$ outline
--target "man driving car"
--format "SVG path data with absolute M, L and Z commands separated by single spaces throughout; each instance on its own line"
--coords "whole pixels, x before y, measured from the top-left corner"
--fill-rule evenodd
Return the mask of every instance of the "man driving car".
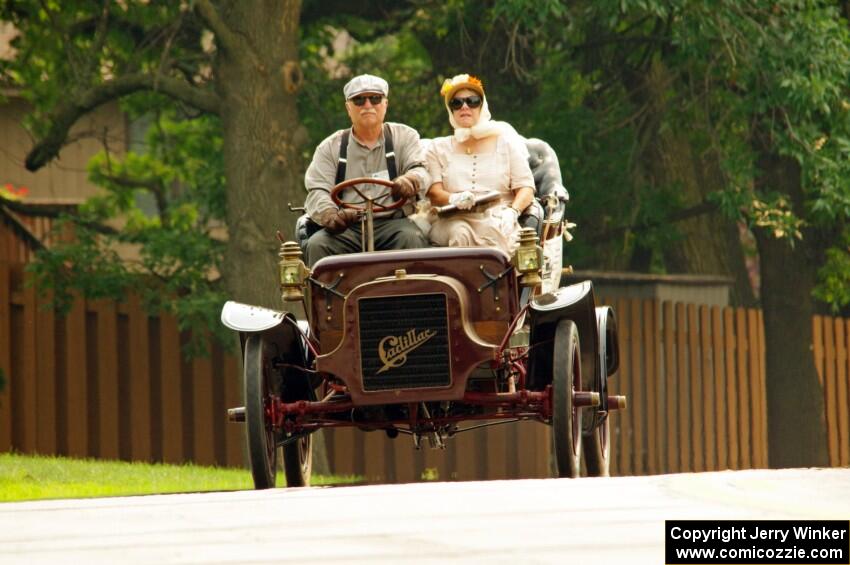
M 307 264 L 311 266 L 325 256 L 360 251 L 362 234 L 359 211 L 337 207 L 330 195 L 332 188 L 344 180 L 363 177 L 392 181 L 392 188 L 371 184 L 358 185 L 358 190 L 371 197 L 382 196 L 374 201 L 379 205 L 388 205 L 402 197 L 409 200 L 401 209 L 375 212 L 374 240 L 375 250 L 420 248 L 429 246 L 428 241 L 417 226 L 405 217 L 412 212 L 415 197 L 430 184 L 418 132 L 405 124 L 384 121 L 388 105 L 388 83 L 380 77 L 364 74 L 353 78 L 344 86 L 345 106 L 352 124 L 351 128 L 335 132 L 318 145 L 305 175 L 305 185 L 308 191 L 304 207 L 311 219 L 322 227 L 308 239 L 305 248 Z M 339 198 L 347 202 L 358 202 L 363 199 L 350 187 L 340 193 Z

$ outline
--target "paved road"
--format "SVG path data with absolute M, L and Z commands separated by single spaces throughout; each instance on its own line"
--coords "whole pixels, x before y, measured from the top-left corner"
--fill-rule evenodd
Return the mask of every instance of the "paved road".
M 804 470 L 726 472 L 601 479 L 435 483 L 173 495 L 1 504 L 0 509 L 0 563 L 414 563 L 632 563 L 663 564 L 663 520 L 681 518 L 704 519 L 850 519 L 850 469 L 812 469 Z

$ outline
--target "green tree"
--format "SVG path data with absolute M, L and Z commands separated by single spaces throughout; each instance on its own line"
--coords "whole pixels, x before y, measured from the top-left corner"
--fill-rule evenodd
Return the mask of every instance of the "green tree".
M 92 226 L 117 212 L 127 216 L 127 230 L 120 236 L 142 246 L 141 266 L 156 277 L 169 279 L 169 290 L 183 287 L 180 306 L 196 314 L 225 295 L 242 302 L 280 307 L 275 276 L 275 230 L 290 222 L 286 201 L 301 201 L 301 146 L 303 139 L 295 101 L 303 80 L 298 55 L 300 1 L 238 2 L 200 0 L 190 3 L 128 1 L 124 2 L 6 2 L 0 16 L 18 27 L 17 59 L 3 65 L 3 72 L 35 106 L 28 123 L 37 141 L 27 157 L 27 167 L 34 171 L 58 155 L 74 122 L 100 105 L 118 99 L 158 113 L 153 124 L 161 137 L 149 137 L 151 153 L 146 156 L 129 155 L 121 163 L 105 156 L 91 166 L 94 178 L 108 189 L 107 195 L 88 203 L 82 213 Z M 225 290 L 195 295 L 198 280 L 220 264 Z M 154 197 L 156 216 L 149 219 L 136 208 L 135 197 L 141 191 Z M 207 237 L 216 220 L 224 219 L 228 231 L 220 244 Z M 113 261 L 88 264 L 87 268 L 114 270 L 116 284 L 127 273 Z M 89 234 L 80 231 L 81 243 L 94 243 Z M 109 241 L 101 241 L 102 249 L 108 249 Z M 80 246 L 75 257 L 84 258 Z M 175 152 L 175 142 L 184 146 Z
M 449 129 L 437 91 L 442 78 L 465 71 L 483 76 L 495 118 L 508 120 L 523 134 L 547 139 L 561 156 L 564 179 L 574 199 L 568 213 L 579 223 L 579 236 L 568 252 L 574 265 L 733 275 L 738 304 L 752 304 L 737 227 L 746 221 L 758 241 L 767 337 L 771 466 L 824 464 L 823 399 L 809 351 L 811 315 L 819 306 L 812 293 L 840 308 L 850 302 L 847 217 L 848 71 L 847 3 L 809 0 L 719 0 L 583 0 L 566 5 L 552 0 L 422 0 L 414 3 L 305 1 L 298 42 L 299 2 L 197 2 L 189 7 L 162 2 L 66 3 L 7 2 L 1 15 L 22 29 L 19 60 L 3 69 L 29 94 L 36 108 L 31 125 L 39 141 L 27 161 L 34 168 L 56 155 L 75 119 L 107 100 L 124 98 L 166 136 L 152 132 L 146 155 L 95 162 L 93 172 L 111 194 L 85 209 L 83 226 L 95 227 L 115 211 L 127 216 L 131 243 L 155 250 L 144 269 L 161 279 L 185 261 L 193 278 L 221 265 L 228 297 L 276 307 L 273 231 L 293 221 L 284 204 L 302 201 L 303 159 L 324 135 L 347 125 L 339 93 L 348 77 L 359 72 L 383 73 L 391 82 L 390 119 L 411 123 L 427 136 L 446 135 Z M 193 172 L 180 169 L 188 158 L 169 159 L 169 140 L 179 139 L 208 155 L 219 131 L 223 161 Z M 137 210 L 129 192 L 146 194 L 156 202 L 155 177 L 170 204 L 158 207 L 157 221 Z M 217 244 L 211 227 L 224 217 L 229 238 Z M 297 48 L 308 79 L 301 89 Z M 333 47 L 346 33 L 353 40 L 338 52 Z M 180 240 L 171 256 L 161 253 L 174 242 Z M 208 136 L 206 142 L 188 141 L 193 135 Z M 183 281 L 199 297 L 202 288 Z
M 71 305 L 75 289 L 90 298 L 123 299 L 128 289 L 137 292 L 151 311 L 175 314 L 181 330 L 192 330 L 188 354 L 205 354 L 210 332 L 226 344 L 228 333 L 218 320 L 218 312 L 226 297 L 219 275 L 224 247 L 225 189 L 221 151 L 220 125 L 216 116 L 200 116 L 193 119 L 175 119 L 170 111 L 154 112 L 144 143 L 119 159 L 104 149 L 89 165 L 90 178 L 104 190 L 83 204 L 75 214 L 61 216 L 56 224 L 55 235 L 71 232 L 75 237 L 61 239 L 39 253 L 30 270 L 36 275 L 38 288 L 54 290 L 54 301 L 64 310 Z M 147 102 L 142 107 L 147 117 L 155 106 Z M 116 218 L 122 218 L 121 230 L 111 227 Z M 127 103 L 127 111 L 133 115 L 133 104 Z
M 709 88 L 703 94 L 712 109 L 712 133 L 725 140 L 731 183 L 725 196 L 738 205 L 750 223 L 758 245 L 767 349 L 769 436 L 770 464 L 776 467 L 827 464 L 823 397 L 811 353 L 811 317 L 816 311 L 817 270 L 823 269 L 831 250 L 841 247 L 848 217 L 850 124 L 847 99 L 850 76 L 850 34 L 835 2 L 789 1 L 769 3 L 737 1 L 687 12 L 679 41 L 692 62 L 702 55 L 704 64 L 695 68 Z
M 737 222 L 747 222 L 756 238 L 760 258 L 762 303 L 765 313 L 768 367 L 769 450 L 771 466 L 826 464 L 823 397 L 810 352 L 812 314 L 819 308 L 814 296 L 828 298 L 836 307 L 846 303 L 847 259 L 846 245 L 848 77 L 850 70 L 847 29 L 836 2 L 787 0 L 768 3 L 751 0 L 578 2 L 562 14 L 521 0 L 487 3 L 491 9 L 472 18 L 472 2 L 447 3 L 434 19 L 435 40 L 431 51 L 436 65 L 442 51 L 455 54 L 453 68 L 462 68 L 495 53 L 519 53 L 519 76 L 498 83 L 494 91 L 509 93 L 502 109 L 522 132 L 547 138 L 567 160 L 564 175 L 575 201 L 571 210 L 580 224 L 579 248 L 585 261 L 605 256 L 603 264 L 675 271 L 729 274 L 737 280 L 737 303 L 753 304 Z M 511 14 L 510 37 L 499 35 L 497 13 Z M 583 241 L 614 241 L 615 245 L 582 246 Z M 497 38 L 498 46 L 488 51 L 489 38 Z
M 301 147 L 307 139 L 298 117 L 296 98 L 304 80 L 298 55 L 301 2 L 296 0 L 168 2 L 164 0 L 42 1 L 21 0 L 2 3 L 0 19 L 12 22 L 21 33 L 15 44 L 19 56 L 0 67 L 3 77 L 21 90 L 35 108 L 27 121 L 36 141 L 26 160 L 27 169 L 36 170 L 57 157 L 76 121 L 103 104 L 118 100 L 138 110 L 137 115 L 153 116 L 148 152 L 128 155 L 120 161 L 105 154 L 92 164 L 92 177 L 106 188 L 104 195 L 88 202 L 74 222 L 79 244 L 60 248 L 37 267 L 61 289 L 70 285 L 105 295 L 128 282 L 129 274 L 148 273 L 148 298 L 180 315 L 183 327 L 213 331 L 221 327 L 216 315 L 223 298 L 275 308 L 281 307 L 276 276 L 276 230 L 289 226 L 293 218 L 285 204 L 303 200 Z M 116 242 L 137 245 L 141 259 L 135 266 L 120 262 L 113 249 Z M 117 213 L 127 220 L 121 234 L 111 233 L 100 224 Z M 137 197 L 153 199 L 153 217 L 142 212 Z M 63 272 L 63 256 L 73 261 L 78 272 Z M 319 472 L 324 464 L 320 447 L 314 465 Z M 209 284 L 218 271 L 224 285 Z
M 765 314 L 770 465 L 777 467 L 826 464 L 823 396 L 811 354 L 811 318 L 816 309 L 817 269 L 828 272 L 830 288 L 840 287 L 844 276 L 841 247 L 847 218 L 847 87 L 850 71 L 848 30 L 834 2 L 821 2 L 728 0 L 721 2 L 645 2 L 597 3 L 586 17 L 598 40 L 616 54 L 610 57 L 636 114 L 638 142 L 647 150 L 639 153 L 644 160 L 635 201 L 652 205 L 652 194 L 668 192 L 679 206 L 688 206 L 688 186 L 696 187 L 689 204 L 706 203 L 708 211 L 719 206 L 729 218 L 681 226 L 693 248 L 674 242 L 661 248 L 668 270 L 684 259 L 690 270 L 707 255 L 704 241 L 717 241 L 717 251 L 741 255 L 740 244 L 729 230 L 730 221 L 741 219 L 749 223 L 758 244 L 761 276 L 761 299 Z M 623 51 L 617 61 L 618 43 L 643 46 Z M 708 155 L 707 166 L 694 155 Z M 670 218 L 687 210 L 673 208 Z M 687 181 L 696 170 L 695 184 Z M 830 296 L 822 286 L 820 296 Z M 835 302 L 842 294 L 833 292 Z

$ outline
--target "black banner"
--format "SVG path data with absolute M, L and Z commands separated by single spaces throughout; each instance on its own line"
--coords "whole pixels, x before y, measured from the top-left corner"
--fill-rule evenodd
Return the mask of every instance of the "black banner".
M 822 565 L 850 563 L 850 521 L 802 520 L 727 520 L 719 521 L 697 520 L 665 520 L 665 563 L 669 565 L 680 564 L 694 565 L 705 564 L 806 564 Z

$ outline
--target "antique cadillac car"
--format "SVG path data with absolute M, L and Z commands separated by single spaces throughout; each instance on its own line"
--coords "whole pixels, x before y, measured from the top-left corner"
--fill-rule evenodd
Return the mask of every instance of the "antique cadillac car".
M 608 475 L 610 451 L 609 412 L 625 407 L 625 397 L 608 394 L 608 380 L 618 368 L 618 343 L 614 314 L 610 306 L 597 307 L 590 281 L 560 287 L 562 246 L 566 238 L 564 208 L 568 198 L 552 148 L 538 140 L 527 140 L 539 198 L 524 218 L 519 248 L 512 258 L 495 248 L 434 248 L 370 252 L 372 213 L 383 208 L 356 187 L 365 183 L 390 184 L 376 179 L 353 179 L 336 186 L 331 194 L 338 204 L 364 211 L 364 252 L 323 258 L 310 270 L 303 264 L 299 242 L 281 242 L 280 280 L 283 301 L 303 307 L 304 320 L 289 313 L 230 302 L 223 307 L 222 322 L 240 334 L 243 355 L 245 406 L 229 409 L 230 421 L 245 422 L 250 466 L 256 489 L 275 487 L 276 471 L 281 462 L 288 486 L 309 485 L 311 466 L 311 433 L 323 428 L 350 426 L 369 431 L 382 430 L 391 438 L 408 434 L 417 450 L 425 439 L 430 448 L 441 448 L 453 436 L 475 426 L 531 419 L 552 426 L 554 466 L 559 477 L 578 477 L 582 454 L 588 476 Z M 341 203 L 338 195 L 349 188 L 364 197 L 360 203 Z M 440 213 L 463 213 L 448 205 Z

